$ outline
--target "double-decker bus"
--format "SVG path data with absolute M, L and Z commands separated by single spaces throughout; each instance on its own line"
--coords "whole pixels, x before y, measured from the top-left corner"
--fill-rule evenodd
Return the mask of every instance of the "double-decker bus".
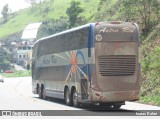
M 115 21 L 110 22 L 102 22 L 92 23 L 53 35 L 40 39 L 35 43 L 33 50 L 32 75 L 32 81 L 33 93 L 38 94 L 40 98 L 52 97 L 62 99 L 64 99 L 67 105 L 79 106 L 80 104 L 87 103 L 93 103 L 113 108 L 118 109 L 127 101 L 135 101 L 139 99 L 140 95 L 140 88 L 141 84 L 140 73 L 139 50 L 140 44 L 139 32 L 137 24 L 129 22 Z

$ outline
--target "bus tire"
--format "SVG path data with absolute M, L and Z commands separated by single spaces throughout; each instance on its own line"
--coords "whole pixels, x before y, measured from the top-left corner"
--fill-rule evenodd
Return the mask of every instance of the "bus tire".
M 113 109 L 115 110 L 119 110 L 121 106 L 122 105 L 113 105 Z
M 44 86 L 42 89 L 42 96 L 45 101 L 47 98 Z
M 75 107 L 79 107 L 80 105 L 80 103 L 78 101 L 78 95 L 76 89 L 73 89 L 72 94 L 72 99 L 74 108 Z
M 39 92 L 38 90 L 39 97 L 41 100 L 43 96 L 42 95 L 42 91 L 40 85 L 39 88 Z
M 68 87 L 66 88 L 65 89 L 64 97 L 66 105 L 71 106 L 72 104 L 70 92 L 69 93 L 69 88 Z
M 100 110 L 112 110 L 112 105 L 108 103 L 104 104 L 106 103 L 99 103 Z
M 36 94 L 39 94 L 39 84 L 37 84 L 36 89 Z

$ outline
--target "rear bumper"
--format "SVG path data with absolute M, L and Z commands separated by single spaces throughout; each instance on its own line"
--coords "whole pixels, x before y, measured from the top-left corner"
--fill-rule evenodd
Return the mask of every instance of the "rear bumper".
M 117 102 L 130 101 L 134 101 L 139 100 L 140 94 L 140 90 L 136 90 L 122 91 L 97 91 L 91 88 L 90 91 L 90 95 L 89 100 L 92 102 Z

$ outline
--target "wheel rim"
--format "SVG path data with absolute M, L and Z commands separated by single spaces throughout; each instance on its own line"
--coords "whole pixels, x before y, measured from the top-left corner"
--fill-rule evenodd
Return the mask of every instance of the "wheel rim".
M 78 106 L 78 95 L 76 91 L 74 91 L 73 96 L 73 102 L 74 106 Z
M 44 87 L 43 90 L 43 99 L 46 99 L 46 93 Z
M 42 98 L 41 89 L 39 86 L 39 98 Z
M 69 95 L 69 90 L 67 88 L 65 95 L 66 104 L 68 104 L 70 102 Z

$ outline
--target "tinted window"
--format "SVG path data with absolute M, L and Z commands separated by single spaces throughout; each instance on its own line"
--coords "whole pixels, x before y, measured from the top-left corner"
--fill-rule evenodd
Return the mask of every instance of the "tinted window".
M 62 34 L 58 36 L 53 37 L 40 41 L 38 50 L 39 54 L 39 56 L 50 54 L 62 52 L 74 50 L 78 49 L 87 48 L 88 38 L 89 29 L 88 27 L 80 30 L 74 31 L 68 33 Z

